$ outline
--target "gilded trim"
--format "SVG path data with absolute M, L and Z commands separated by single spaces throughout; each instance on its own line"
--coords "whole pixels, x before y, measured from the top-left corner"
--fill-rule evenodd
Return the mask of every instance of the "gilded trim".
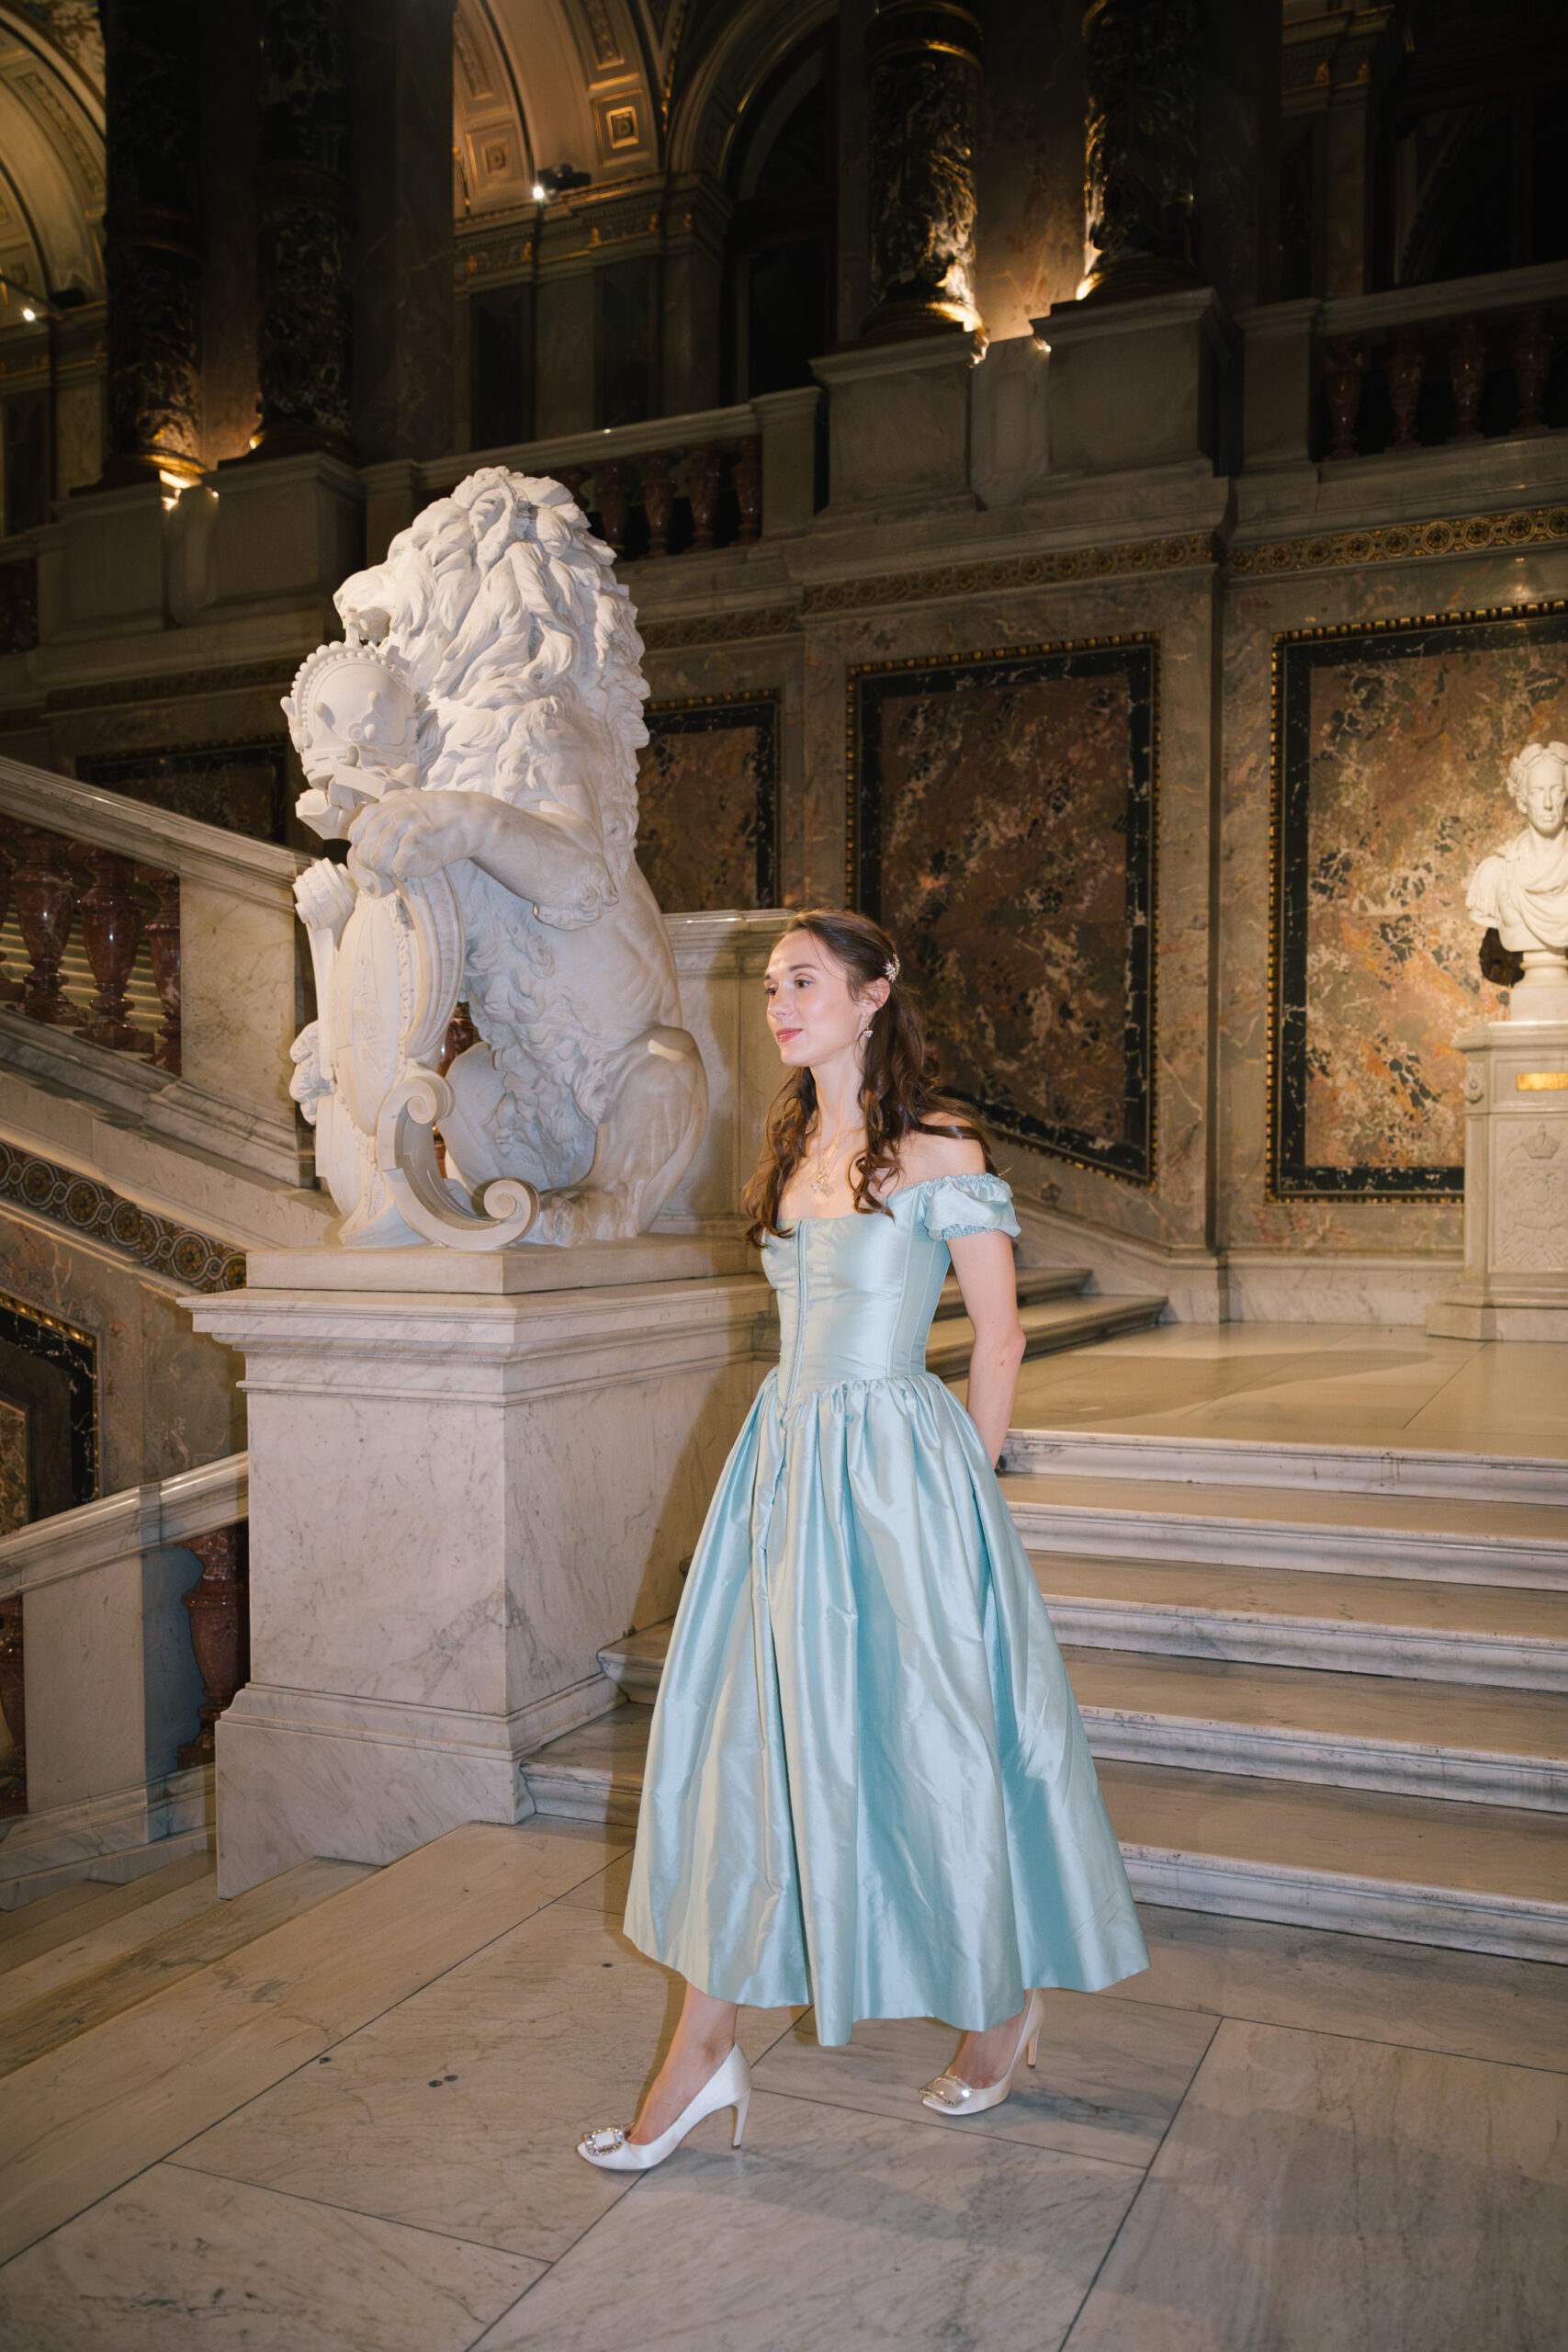
M 1247 576 L 1357 566 L 1518 548 L 1568 539 L 1568 504 L 1529 509 L 1515 509 L 1448 520 L 1397 525 L 1274 541 L 1250 548 L 1231 548 L 1225 561 L 1229 575 Z

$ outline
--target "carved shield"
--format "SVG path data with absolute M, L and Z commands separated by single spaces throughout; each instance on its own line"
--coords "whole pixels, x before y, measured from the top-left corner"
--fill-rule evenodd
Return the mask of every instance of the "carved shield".
M 361 893 L 344 930 L 332 970 L 331 1015 L 334 1076 L 355 1126 L 373 1137 L 385 1096 L 411 1067 L 434 1066 L 456 1006 L 462 978 L 463 932 L 456 894 L 447 872 L 405 882 L 383 897 Z

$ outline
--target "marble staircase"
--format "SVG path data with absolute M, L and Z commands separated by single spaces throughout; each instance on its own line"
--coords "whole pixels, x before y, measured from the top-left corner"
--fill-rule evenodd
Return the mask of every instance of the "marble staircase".
M 1461 1453 L 1013 1430 L 1003 1487 L 1057 1629 L 1138 1896 L 1186 1907 L 1568 1962 L 1568 1481 L 1562 1463 Z M 604 1650 L 601 1662 L 631 1703 L 530 1758 L 527 1784 L 541 1812 L 625 1822 L 635 1818 L 648 1724 L 670 1630 L 655 1625 Z
M 1021 1322 L 1025 1333 L 1025 1358 L 1041 1356 L 1116 1337 L 1158 1324 L 1168 1302 L 1162 1295 L 1085 1295 L 1094 1276 L 1087 1267 L 1020 1268 L 1016 1276 Z M 927 1369 L 943 1379 L 964 1374 L 974 1346 L 974 1327 L 965 1316 L 956 1279 L 950 1274 L 942 1287 L 927 1350 Z

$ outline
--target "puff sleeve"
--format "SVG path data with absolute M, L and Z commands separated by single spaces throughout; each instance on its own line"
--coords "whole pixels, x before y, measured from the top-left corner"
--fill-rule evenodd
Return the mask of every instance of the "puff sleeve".
M 959 1236 L 995 1230 L 1015 1237 L 1021 1232 L 1012 1210 L 1010 1187 L 999 1177 L 981 1173 L 932 1180 L 923 1188 L 921 1213 L 926 1230 L 933 1239 L 947 1240 Z

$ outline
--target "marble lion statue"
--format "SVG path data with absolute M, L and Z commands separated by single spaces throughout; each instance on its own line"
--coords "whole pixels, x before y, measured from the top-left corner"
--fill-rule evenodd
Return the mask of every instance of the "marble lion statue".
M 309 658 L 284 706 L 309 783 L 298 814 L 323 837 L 347 839 L 347 866 L 319 860 L 296 886 L 315 960 L 320 1013 L 296 1044 L 294 1093 L 317 1127 L 318 1166 L 343 1216 L 338 1237 L 352 1247 L 435 1239 L 468 1249 L 632 1237 L 649 1226 L 688 1167 L 706 1125 L 707 1082 L 694 1041 L 683 1028 L 667 929 L 634 856 L 645 684 L 632 603 L 568 490 L 555 482 L 487 466 L 428 507 L 393 540 L 384 561 L 346 580 L 335 594 L 346 638 Z M 457 1001 L 466 999 L 479 1039 L 438 1074 L 441 1043 Z M 445 1172 L 433 1150 L 436 1125 L 446 1148 Z

